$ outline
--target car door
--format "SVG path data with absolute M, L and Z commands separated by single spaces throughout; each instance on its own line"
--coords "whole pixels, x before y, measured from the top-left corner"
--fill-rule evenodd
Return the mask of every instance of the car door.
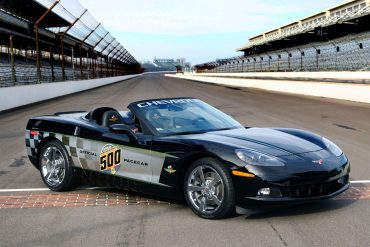
M 151 138 L 150 136 L 141 136 L 140 139 L 135 140 L 131 138 L 126 134 L 121 134 L 113 133 L 107 129 L 98 131 L 86 128 L 81 128 L 77 138 L 77 148 L 78 162 L 83 169 L 96 171 L 109 175 L 113 175 L 144 182 L 151 182 L 152 178 L 152 172 L 150 148 Z

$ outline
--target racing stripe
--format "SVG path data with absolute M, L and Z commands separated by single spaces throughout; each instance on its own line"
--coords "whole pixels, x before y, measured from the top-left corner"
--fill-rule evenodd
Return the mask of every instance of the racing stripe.
M 116 173 L 106 173 L 109 174 L 143 182 L 153 183 L 158 185 L 167 186 L 167 185 L 159 183 L 160 176 L 162 171 L 165 159 L 167 157 L 177 158 L 176 156 L 149 150 L 112 143 L 111 145 L 116 146 L 121 150 L 121 163 Z M 50 132 L 40 132 L 40 136 L 36 135 L 35 137 L 30 136 L 30 130 L 26 130 L 25 136 L 27 153 L 32 156 L 36 154 L 39 142 L 44 138 L 49 136 L 54 137 L 63 143 L 72 161 L 72 166 L 79 167 L 88 170 L 103 172 L 100 168 L 100 153 L 104 146 L 110 143 L 82 138 L 79 137 Z

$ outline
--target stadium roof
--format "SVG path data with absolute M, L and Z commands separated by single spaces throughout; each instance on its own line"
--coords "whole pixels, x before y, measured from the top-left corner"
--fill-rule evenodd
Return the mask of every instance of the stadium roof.
M 8 35 L 14 35 L 13 46 L 19 49 L 35 49 L 35 24 L 43 15 L 43 18 L 38 27 L 39 40 L 38 44 L 40 50 L 49 52 L 52 46 L 55 50 L 62 50 L 66 56 L 71 56 L 74 51 L 87 56 L 88 51 L 92 56 L 103 56 L 115 61 L 134 65 L 139 63 L 136 60 L 77 0 L 64 1 L 54 0 L 0 0 L 0 40 L 1 44 L 9 44 L 9 39 Z M 63 40 L 63 46 L 60 45 Z
M 48 9 L 36 1 L 24 0 L 0 0 L 0 8 L 5 10 L 10 13 L 29 21 L 35 23 L 39 17 L 43 15 L 46 11 Z M 50 12 L 44 19 L 40 26 L 45 27 L 60 27 L 69 26 L 70 23 L 53 12 Z
M 291 45 L 295 42 L 285 42 L 293 39 L 298 42 L 298 43 L 313 39 L 312 34 L 316 34 L 322 37 L 324 33 L 329 34 L 344 32 L 352 33 L 354 29 L 350 30 L 349 25 L 356 26 L 356 31 L 362 31 L 359 29 L 365 29 L 364 25 L 368 27 L 370 10 L 370 1 L 366 0 L 352 0 L 339 5 L 337 5 L 325 11 L 322 11 L 283 26 L 255 36 L 250 38 L 247 44 L 236 50 L 239 51 L 243 51 L 247 54 L 253 54 L 259 51 L 263 51 L 267 49 L 283 48 L 284 44 Z M 348 25 L 345 28 L 343 24 Z M 325 32 L 322 31 L 326 28 Z

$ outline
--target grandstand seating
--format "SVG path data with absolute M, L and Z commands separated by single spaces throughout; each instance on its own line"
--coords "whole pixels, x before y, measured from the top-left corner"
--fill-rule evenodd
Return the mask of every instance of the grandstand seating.
M 163 70 L 172 71 L 176 71 L 176 63 L 174 59 L 154 59 L 154 61 L 153 62 L 159 67 L 163 68 Z
M 319 43 L 319 42 L 309 44 L 255 55 L 237 57 L 229 59 L 227 63 L 219 63 L 211 69 L 204 70 L 201 72 L 252 72 L 275 71 L 333 71 L 344 71 L 369 70 L 370 60 L 370 32 L 365 32 L 360 34 L 353 34 L 329 41 Z
M 64 1 L 20 0 L 0 0 L 0 87 L 69 80 L 77 80 L 138 73 L 142 72 L 140 65 L 132 55 L 77 1 L 72 1 L 68 4 Z
M 177 67 L 180 67 L 186 70 L 186 69 L 190 70 L 190 68 L 191 64 L 185 61 L 187 60 L 183 59 L 158 59 L 154 58 L 153 62 L 145 61 L 140 64 L 143 68 L 145 72 L 172 71 L 177 71 Z
M 243 52 L 244 56 L 216 60 L 216 62 L 208 62 L 194 66 L 197 72 L 252 72 L 281 71 L 341 71 L 370 70 L 370 27 L 368 24 L 370 21 L 370 2 L 366 0 L 352 0 L 305 18 L 273 30 L 266 33 L 260 34 L 249 39 L 249 43 L 237 50 Z
M 12 70 L 10 62 L 10 57 L 8 54 L 0 53 L 0 87 L 7 87 L 17 85 L 21 85 L 36 84 L 36 72 L 37 73 L 35 60 L 32 56 L 27 58 L 18 55 L 14 55 L 14 71 L 15 79 L 12 78 Z M 83 66 L 82 75 L 80 68 L 76 65 L 74 70 L 71 64 L 66 64 L 64 79 L 63 77 L 62 68 L 59 61 L 57 59 L 53 65 L 53 74 L 50 61 L 45 60 L 41 60 L 41 75 L 40 82 L 43 83 L 70 80 L 77 80 L 86 79 L 107 77 L 111 76 L 111 72 L 105 63 L 102 71 L 101 65 L 97 65 L 96 69 L 94 70 L 85 65 Z

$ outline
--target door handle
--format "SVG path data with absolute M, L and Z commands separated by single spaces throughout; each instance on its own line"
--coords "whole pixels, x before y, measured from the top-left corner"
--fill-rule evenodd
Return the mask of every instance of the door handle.
M 80 132 L 80 127 L 78 126 L 77 125 L 74 132 L 74 136 L 78 136 Z

